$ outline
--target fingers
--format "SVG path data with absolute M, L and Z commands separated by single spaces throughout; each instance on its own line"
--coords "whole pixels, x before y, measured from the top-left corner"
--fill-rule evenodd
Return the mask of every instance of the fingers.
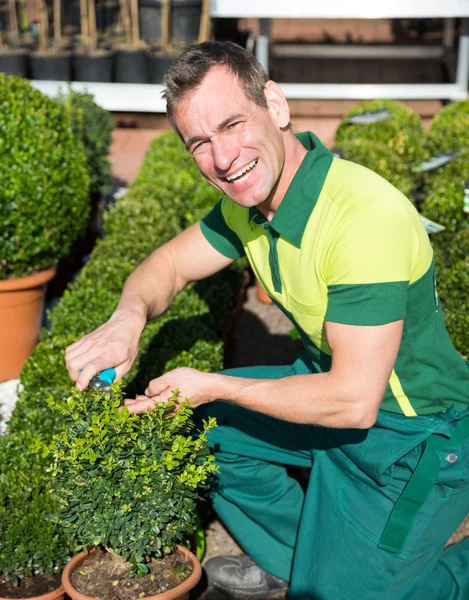
M 170 386 L 167 375 L 164 375 L 152 380 L 151 380 L 147 387 L 145 391 L 145 396 L 155 396 L 160 394 L 169 388 Z
M 134 400 L 130 399 L 125 399 L 124 404 L 127 408 L 131 414 L 137 414 L 147 410 L 152 410 L 157 402 L 168 401 L 159 396 L 150 397 L 143 395 L 139 395 Z

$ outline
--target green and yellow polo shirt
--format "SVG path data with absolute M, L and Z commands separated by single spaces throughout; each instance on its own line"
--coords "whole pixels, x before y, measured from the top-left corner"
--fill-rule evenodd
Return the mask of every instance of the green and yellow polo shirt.
M 315 370 L 324 372 L 331 368 L 331 352 L 324 334 L 323 321 L 373 327 L 404 318 L 403 336 L 398 356 L 380 408 L 409 416 L 435 414 L 455 404 L 456 410 L 465 410 L 469 404 L 469 370 L 451 342 L 445 327 L 436 289 L 433 255 L 428 236 L 415 209 L 405 196 L 377 174 L 357 164 L 334 157 L 311 132 L 297 135 L 308 151 L 276 213 L 270 222 L 255 208 L 243 208 L 225 196 L 201 222 L 202 232 L 213 247 L 225 256 L 235 259 L 246 254 L 256 276 L 267 292 L 297 327 Z

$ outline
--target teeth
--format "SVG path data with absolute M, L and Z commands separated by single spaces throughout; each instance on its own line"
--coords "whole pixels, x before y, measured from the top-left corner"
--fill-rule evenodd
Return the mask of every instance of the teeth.
M 226 178 L 229 182 L 231 182 L 236 179 L 240 177 L 245 173 L 253 168 L 257 163 L 257 159 L 255 159 L 249 164 L 238 172 L 233 175 Z

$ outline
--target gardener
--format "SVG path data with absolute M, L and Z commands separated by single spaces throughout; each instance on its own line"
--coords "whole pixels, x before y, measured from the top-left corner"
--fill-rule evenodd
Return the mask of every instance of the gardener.
M 209 438 L 220 467 L 219 486 L 213 493 L 213 506 L 248 555 L 211 559 L 206 568 L 213 585 L 241 598 L 262 598 L 289 587 L 289 598 L 297 600 L 386 599 L 469 599 L 469 538 L 444 550 L 445 543 L 469 511 L 469 370 L 454 348 L 446 332 L 436 290 L 432 250 L 419 216 L 407 199 L 378 175 L 353 163 L 335 158 L 312 133 L 292 134 L 288 105 L 279 86 L 268 79 L 253 56 L 231 43 L 208 42 L 191 48 L 177 59 L 167 74 L 166 103 L 169 118 L 205 178 L 224 195 L 208 216 L 151 254 L 128 278 L 117 309 L 109 321 L 67 349 L 66 360 L 70 375 L 82 390 L 97 372 L 113 365 L 120 379 L 134 362 L 145 321 L 160 316 L 190 281 L 206 278 L 245 254 L 264 288 L 300 331 L 307 352 L 290 367 L 250 367 L 210 374 L 179 368 L 149 382 L 145 395 L 125 402 L 132 413 L 152 408 L 154 400 L 167 400 L 172 389 L 179 388 L 201 415 L 216 415 L 219 426 Z M 307 493 L 285 473 L 286 464 L 312 468 Z

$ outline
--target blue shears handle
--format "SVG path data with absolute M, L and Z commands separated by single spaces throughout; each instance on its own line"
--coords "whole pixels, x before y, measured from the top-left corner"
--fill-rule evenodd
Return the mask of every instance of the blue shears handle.
M 116 372 L 114 368 L 109 368 L 100 372 L 92 378 L 89 384 L 89 387 L 96 388 L 101 390 L 105 392 L 110 392 L 110 387 L 114 380 L 116 376 Z

